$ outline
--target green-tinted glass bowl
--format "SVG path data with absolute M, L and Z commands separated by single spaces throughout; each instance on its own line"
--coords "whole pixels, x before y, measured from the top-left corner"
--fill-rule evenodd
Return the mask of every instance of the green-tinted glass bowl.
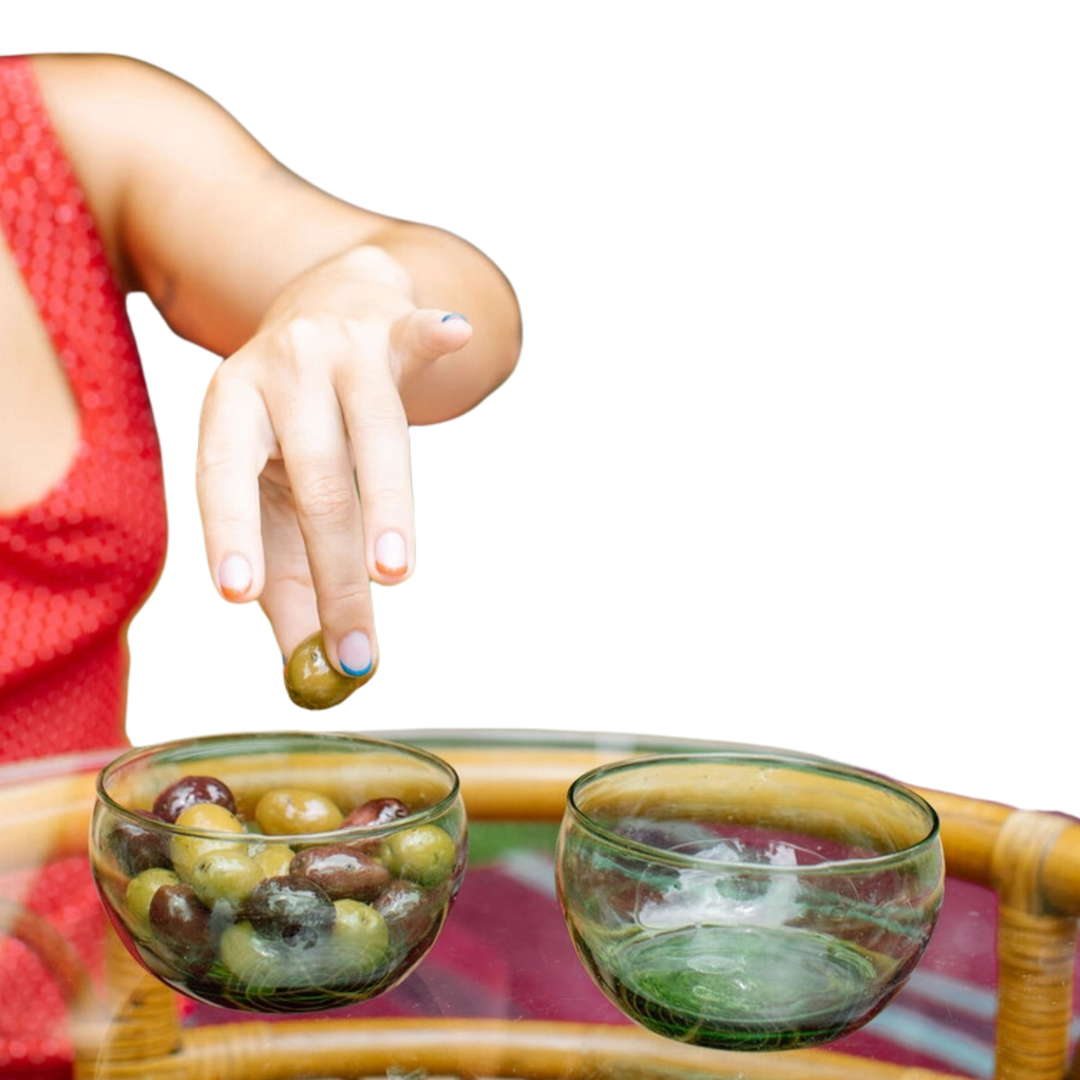
M 345 734 L 286 733 L 199 738 L 131 750 L 105 767 L 99 775 L 89 843 L 92 871 L 102 902 L 127 949 L 149 971 L 188 997 L 216 1005 L 258 1012 L 302 1012 L 329 1009 L 369 999 L 395 986 L 416 966 L 436 940 L 459 887 L 467 855 L 466 817 L 456 772 L 441 759 L 411 746 Z M 286 790 L 311 793 L 334 804 L 338 819 L 374 799 L 398 799 L 409 812 L 385 824 L 363 827 L 338 824 L 318 832 L 295 832 L 283 821 L 276 835 L 259 828 L 255 810 L 264 794 Z M 237 833 L 185 826 L 146 816 L 161 791 L 186 776 L 211 776 L 223 782 L 235 796 Z M 303 878 L 298 899 L 294 888 L 297 876 Z M 270 887 L 270 899 L 253 900 Z M 288 879 L 284 900 L 278 881 Z
M 753 1052 L 822 1044 L 849 1033 L 877 1014 L 907 980 L 928 945 L 943 895 L 944 867 L 936 812 L 921 796 L 889 780 L 818 760 L 728 752 L 642 757 L 601 767 L 582 776 L 571 786 L 558 843 L 556 888 L 577 954 L 605 994 L 632 1019 L 663 1036 L 712 1047 Z

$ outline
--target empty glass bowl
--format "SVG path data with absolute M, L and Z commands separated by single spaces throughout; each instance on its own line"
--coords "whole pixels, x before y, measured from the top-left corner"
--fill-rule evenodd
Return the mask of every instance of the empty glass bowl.
M 126 947 L 143 966 L 183 994 L 208 1003 L 261 1012 L 297 1012 L 327 1009 L 371 998 L 398 983 L 425 955 L 440 931 L 464 872 L 467 842 L 465 812 L 455 771 L 438 757 L 409 746 L 354 735 L 293 733 L 207 737 L 130 750 L 99 774 L 90 835 L 91 867 L 102 901 Z
M 886 779 L 820 761 L 736 752 L 641 757 L 595 769 L 579 778 L 570 789 L 558 844 L 556 887 L 575 950 L 604 993 L 632 1019 L 663 1036 L 711 1047 L 759 1051 L 820 1044 L 852 1031 L 878 1013 L 909 977 L 928 944 L 943 895 L 944 865 L 935 810 L 917 794 Z

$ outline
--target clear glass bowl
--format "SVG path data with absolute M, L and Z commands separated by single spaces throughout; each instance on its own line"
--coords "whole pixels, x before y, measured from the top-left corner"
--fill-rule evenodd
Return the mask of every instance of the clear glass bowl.
M 711 1047 L 753 1051 L 775 1050 L 824 1043 L 851 1032 L 879 1012 L 909 977 L 927 947 L 943 896 L 944 866 L 936 812 L 921 796 L 887 779 L 817 760 L 728 752 L 638 757 L 592 770 L 571 785 L 559 837 L 556 868 L 559 900 L 577 953 L 603 992 L 632 1019 L 663 1036 Z
M 328 1009 L 368 999 L 393 987 L 411 971 L 435 942 L 460 885 L 467 854 L 466 817 L 456 772 L 442 760 L 415 747 L 346 734 L 284 733 L 215 736 L 134 749 L 116 759 L 99 773 L 89 846 L 93 876 L 105 908 L 127 949 L 145 968 L 182 993 L 211 1004 L 259 1012 L 302 1012 Z

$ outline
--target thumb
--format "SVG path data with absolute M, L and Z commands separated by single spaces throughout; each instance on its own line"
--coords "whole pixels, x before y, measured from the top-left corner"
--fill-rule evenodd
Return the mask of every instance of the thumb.
M 399 370 L 405 378 L 419 366 L 423 366 L 433 362 L 444 355 L 458 351 L 465 346 L 472 336 L 472 327 L 464 315 L 429 309 L 418 309 L 410 314 L 397 328 L 392 347 L 397 356 Z

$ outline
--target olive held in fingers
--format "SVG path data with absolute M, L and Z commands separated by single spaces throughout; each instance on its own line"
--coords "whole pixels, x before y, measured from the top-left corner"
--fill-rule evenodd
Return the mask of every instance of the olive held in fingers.
M 293 703 L 308 709 L 324 709 L 338 705 L 374 675 L 377 665 L 364 675 L 356 678 L 347 677 L 332 667 L 326 655 L 322 632 L 318 631 L 307 638 L 297 646 L 288 660 L 285 670 L 285 682 L 287 691 Z

